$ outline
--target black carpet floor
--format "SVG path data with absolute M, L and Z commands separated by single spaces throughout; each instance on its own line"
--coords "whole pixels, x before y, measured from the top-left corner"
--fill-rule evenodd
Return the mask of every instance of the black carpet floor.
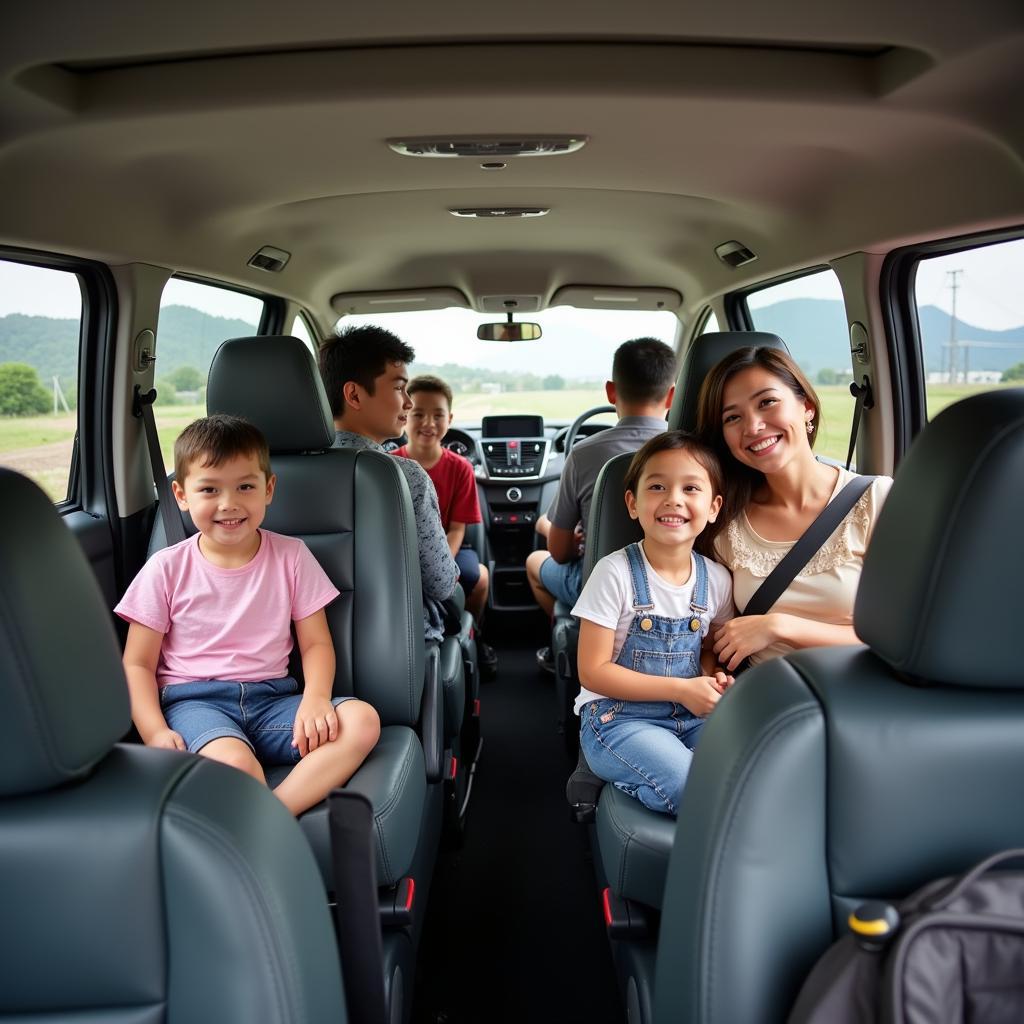
M 562 738 L 556 732 L 553 678 L 536 669 L 534 647 L 544 642 L 544 631 L 527 626 L 514 639 L 494 634 L 500 662 L 496 680 L 483 684 L 481 696 L 484 745 L 476 774 L 463 848 L 442 851 L 432 888 L 421 949 L 414 1014 L 416 1024 L 508 1024 L 524 1022 L 607 1024 L 624 1019 L 584 828 L 570 821 L 563 788 L 571 768 Z

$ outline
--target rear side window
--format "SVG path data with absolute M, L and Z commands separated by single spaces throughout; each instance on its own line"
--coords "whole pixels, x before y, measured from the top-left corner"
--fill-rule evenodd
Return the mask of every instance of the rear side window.
M 220 344 L 230 338 L 255 335 L 263 318 L 265 302 L 258 297 L 205 283 L 173 278 L 166 283 L 161 300 L 155 386 L 158 394 L 153 410 L 166 466 L 171 466 L 174 440 L 186 425 L 206 414 L 206 382 L 210 364 Z
M 0 465 L 17 470 L 37 482 L 56 504 L 68 499 L 75 438 L 78 429 L 77 406 L 79 352 L 82 317 L 82 288 L 75 272 L 0 259 Z
M 822 417 L 814 452 L 845 462 L 847 456 L 854 404 L 849 386 L 853 379 L 847 321 L 841 287 L 833 270 L 825 269 L 749 293 L 746 297 L 748 311 L 755 330 L 776 334 L 785 342 L 792 356 L 814 387 L 821 401 Z
M 921 259 L 915 271 L 914 286 L 923 363 L 928 419 L 933 418 L 945 406 L 972 393 L 1024 383 L 1024 238 Z

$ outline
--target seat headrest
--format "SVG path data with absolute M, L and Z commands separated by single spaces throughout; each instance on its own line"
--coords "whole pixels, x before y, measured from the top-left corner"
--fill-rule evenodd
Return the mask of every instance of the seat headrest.
M 582 577 L 585 583 L 594 565 L 603 557 L 632 543 L 643 539 L 643 533 L 638 521 L 630 518 L 625 501 L 624 479 L 635 452 L 625 452 L 612 457 L 601 470 L 595 483 L 587 527 Z
M 0 506 L 4 511 L 4 527 L 0 534 L 0 724 L 0 796 L 20 795 L 47 789 L 84 776 L 130 728 L 129 698 L 116 636 L 98 584 L 76 538 L 62 522 L 50 500 L 34 483 L 12 471 L 0 468 Z
M 1020 553 L 1020 517 L 1024 502 L 1024 387 L 984 393 L 961 401 L 942 411 L 916 439 L 900 467 L 871 539 L 855 603 L 854 623 L 857 635 L 898 672 L 922 681 L 978 687 L 1024 687 L 1018 632 L 1021 628 L 1023 560 Z
M 678 376 L 673 401 L 668 417 L 668 429 L 697 430 L 697 403 L 700 389 L 706 377 L 713 367 L 725 357 L 738 349 L 750 347 L 765 347 L 779 349 L 788 354 L 787 346 L 778 336 L 765 332 L 734 331 L 730 332 L 708 332 L 695 339 L 687 351 Z
M 207 414 L 223 413 L 243 417 L 258 427 L 266 437 L 272 454 L 322 450 L 331 447 L 335 437 L 334 422 L 319 372 L 309 348 L 297 338 L 286 336 L 257 336 L 227 340 L 219 347 L 210 366 L 207 388 Z

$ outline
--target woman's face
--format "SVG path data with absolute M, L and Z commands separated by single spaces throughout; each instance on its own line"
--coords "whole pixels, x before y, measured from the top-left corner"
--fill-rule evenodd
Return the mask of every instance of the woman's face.
M 740 462 L 767 474 L 779 471 L 795 456 L 805 457 L 810 451 L 807 428 L 814 415 L 814 408 L 810 401 L 795 394 L 783 380 L 762 367 L 752 367 L 733 375 L 724 388 L 721 424 L 724 439 L 732 455 Z

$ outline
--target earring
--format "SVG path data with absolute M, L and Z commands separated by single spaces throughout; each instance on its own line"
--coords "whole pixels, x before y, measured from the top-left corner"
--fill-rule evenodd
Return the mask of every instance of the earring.
M 806 429 L 809 436 L 813 432 L 814 426 L 813 419 L 809 419 L 806 424 Z

